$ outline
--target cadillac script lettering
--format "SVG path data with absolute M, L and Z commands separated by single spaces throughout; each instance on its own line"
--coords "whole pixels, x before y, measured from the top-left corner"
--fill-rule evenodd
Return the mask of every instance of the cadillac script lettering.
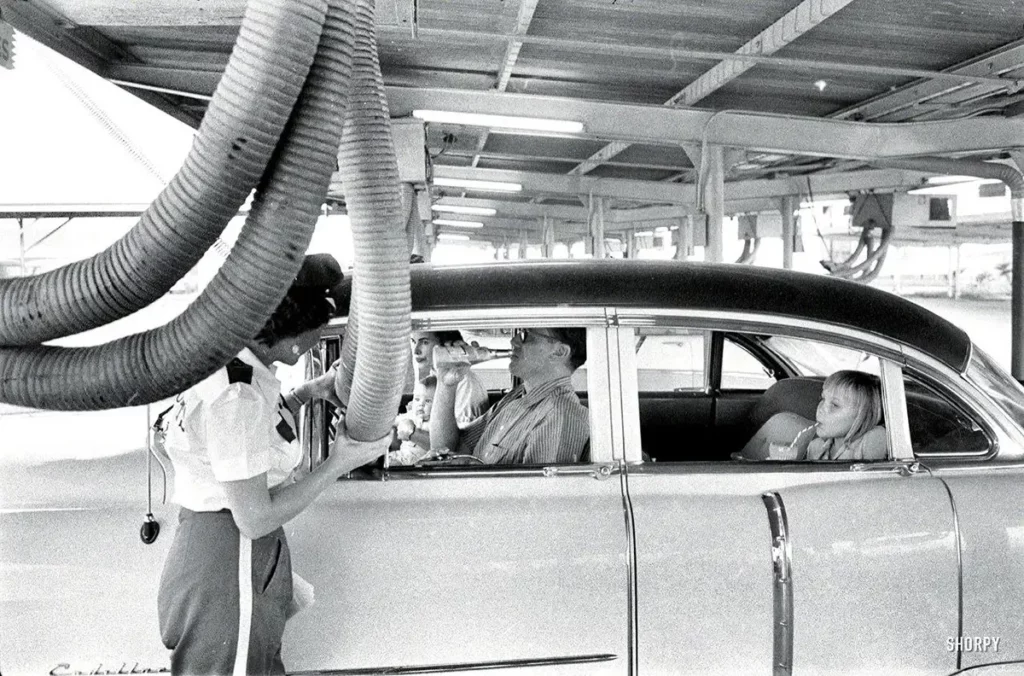
M 138 674 L 171 673 L 169 667 L 140 667 L 137 661 L 129 670 L 127 666 L 127 662 L 123 662 L 116 670 L 112 667 L 105 667 L 102 663 L 93 669 L 89 670 L 72 670 L 70 663 L 60 663 L 49 671 L 50 676 L 88 676 Z

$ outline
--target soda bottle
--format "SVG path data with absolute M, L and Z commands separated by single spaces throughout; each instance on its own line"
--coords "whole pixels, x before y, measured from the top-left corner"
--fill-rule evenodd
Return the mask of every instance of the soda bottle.
M 512 349 L 493 349 L 477 346 L 460 344 L 447 346 L 441 345 L 435 346 L 433 350 L 434 365 L 445 363 L 458 363 L 475 364 L 494 359 L 511 357 Z

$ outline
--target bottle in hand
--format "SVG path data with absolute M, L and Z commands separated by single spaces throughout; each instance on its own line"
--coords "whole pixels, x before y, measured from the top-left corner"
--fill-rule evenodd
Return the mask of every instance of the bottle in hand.
M 494 359 L 510 357 L 512 353 L 512 349 L 493 349 L 477 346 L 460 344 L 447 346 L 441 345 L 434 347 L 433 352 L 434 364 L 453 363 L 475 364 Z

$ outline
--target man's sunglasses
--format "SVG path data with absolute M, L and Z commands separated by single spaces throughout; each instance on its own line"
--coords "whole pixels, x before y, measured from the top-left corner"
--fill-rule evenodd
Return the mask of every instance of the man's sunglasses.
M 526 343 L 531 336 L 545 339 L 557 342 L 563 342 L 560 338 L 542 333 L 535 330 L 523 328 L 518 328 L 513 331 L 513 336 L 518 338 L 522 343 Z

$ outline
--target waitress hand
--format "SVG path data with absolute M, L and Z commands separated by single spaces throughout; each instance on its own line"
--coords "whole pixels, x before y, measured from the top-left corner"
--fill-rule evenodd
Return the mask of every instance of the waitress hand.
M 349 436 L 344 420 L 342 418 L 338 424 L 335 441 L 331 444 L 330 453 L 325 463 L 331 467 L 331 471 L 341 476 L 355 469 L 372 462 L 386 453 L 391 440 L 390 432 L 376 441 L 356 441 Z

